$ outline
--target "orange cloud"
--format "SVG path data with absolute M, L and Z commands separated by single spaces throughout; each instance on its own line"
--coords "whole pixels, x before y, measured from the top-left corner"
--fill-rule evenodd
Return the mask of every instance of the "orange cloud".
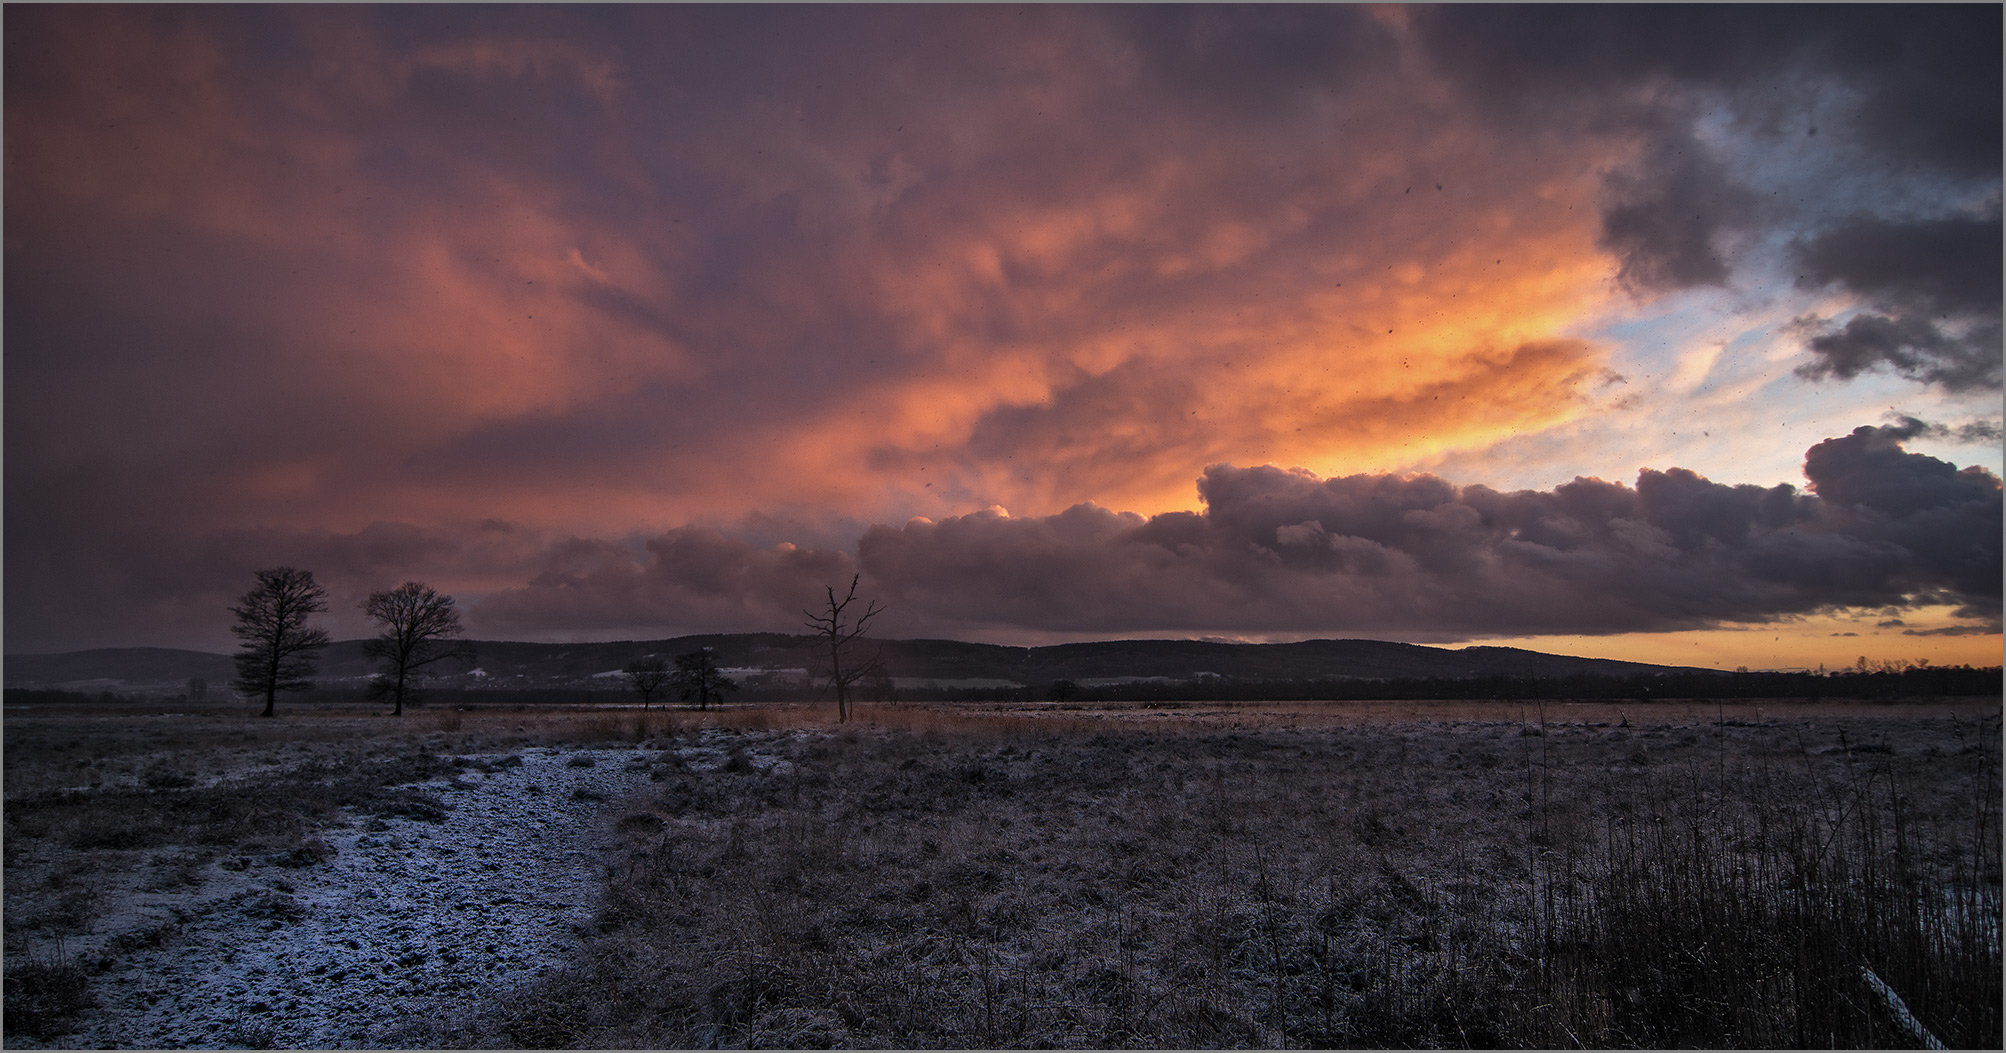
M 90 126 L 77 106 L 26 108 L 10 126 L 21 149 L 51 158 L 27 174 L 28 193 L 59 214 L 106 209 L 121 221 L 175 224 L 244 262 L 298 274 L 234 311 L 267 350 L 266 379 L 357 423 L 325 427 L 349 470 L 321 471 L 323 501 L 294 514 L 347 522 L 485 510 L 573 529 L 627 515 L 658 525 L 800 500 L 865 514 L 1007 505 L 1041 513 L 1089 498 L 1148 511 L 1187 506 L 1195 469 L 1220 459 L 1354 470 L 1564 420 L 1593 369 L 1595 348 L 1554 338 L 1600 299 L 1610 264 L 1595 248 L 1589 153 L 1569 183 L 1523 165 L 1523 153 L 1556 146 L 1504 141 L 1433 103 L 1370 90 L 1263 134 L 1299 135 L 1271 171 L 1251 173 L 1230 132 L 1148 110 L 1101 161 L 1068 170 L 1075 126 L 1029 148 L 1059 179 L 988 171 L 1037 126 L 1015 95 L 948 93 L 912 116 L 919 134 L 904 145 L 805 124 L 798 109 L 755 100 L 743 135 L 776 146 L 780 166 L 711 148 L 703 166 L 747 188 L 725 208 L 763 210 L 798 201 L 806 227 L 727 265 L 772 269 L 727 275 L 722 298 L 702 292 L 703 216 L 672 207 L 582 208 L 541 149 L 422 137 L 440 91 L 577 91 L 582 120 L 614 121 L 631 99 L 627 65 L 608 48 L 474 33 L 397 53 L 362 23 L 313 19 L 340 74 L 276 94 L 312 111 L 298 124 L 261 111 L 224 41 L 191 17 L 163 36 L 109 19 L 76 38 L 87 68 L 119 64 L 182 87 L 108 97 L 146 136 L 135 145 Z M 635 435 L 616 472 L 489 471 L 462 476 L 451 492 L 399 465 L 440 447 L 466 451 L 485 430 L 581 423 L 624 399 Z M 1105 107 L 1127 90 L 1118 52 L 1038 35 L 996 46 L 996 58 L 1049 63 L 1027 75 L 1054 106 Z M 646 400 L 675 415 L 686 399 L 742 406 L 696 435 L 638 424 Z M 634 191 L 635 145 L 589 142 L 611 201 Z M 809 390 L 737 361 L 749 353 L 785 370 L 825 360 Z M 836 303 L 869 331 L 835 345 L 818 328 Z M 274 470 L 253 458 L 210 488 L 215 500 Z M 401 178 L 374 157 L 388 140 L 418 169 Z M 801 239 L 841 260 L 772 254 Z M 60 167 L 96 174 L 83 181 L 39 177 Z M 950 131 L 972 122 L 991 142 Z

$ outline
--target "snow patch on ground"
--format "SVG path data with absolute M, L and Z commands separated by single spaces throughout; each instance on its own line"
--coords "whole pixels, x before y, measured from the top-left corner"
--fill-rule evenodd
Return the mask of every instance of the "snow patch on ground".
M 727 743 L 709 731 L 700 740 L 671 750 L 531 748 L 508 754 L 470 755 L 453 777 L 413 785 L 446 806 L 443 820 L 363 816 L 321 832 L 333 857 L 302 869 L 260 864 L 238 872 L 215 870 L 196 895 L 134 903 L 120 930 L 158 933 L 152 944 L 127 951 L 93 986 L 99 1003 L 61 1043 L 85 1048 L 219 1046 L 334 1048 L 381 1047 L 423 1033 L 423 1024 L 455 1018 L 563 963 L 598 902 L 604 874 L 597 847 L 602 809 L 647 784 L 650 769 L 665 761 L 703 769 L 727 761 Z M 747 756 L 761 770 L 776 766 L 768 756 Z

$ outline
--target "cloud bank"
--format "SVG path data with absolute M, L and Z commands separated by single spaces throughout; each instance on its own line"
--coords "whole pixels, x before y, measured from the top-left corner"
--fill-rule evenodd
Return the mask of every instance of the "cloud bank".
M 565 552 L 529 586 L 497 595 L 475 609 L 485 624 L 520 623 L 557 608 L 581 625 L 624 624 L 639 611 L 664 621 L 787 629 L 827 582 L 845 580 L 854 567 L 899 623 L 959 629 L 1035 629 L 1107 634 L 1218 631 L 1329 634 L 1387 633 L 1441 639 L 1545 633 L 1588 634 L 1694 629 L 1729 622 L 1757 622 L 1829 609 L 1955 602 L 1968 616 L 1998 621 L 2001 575 L 2001 486 L 1994 475 L 1904 450 L 1902 443 L 1926 426 L 1911 422 L 1856 430 L 1812 447 L 1804 462 L 1811 489 L 1721 485 L 1684 469 L 1643 472 L 1633 487 L 1585 478 L 1542 493 L 1456 485 L 1432 476 L 1360 475 L 1325 479 L 1301 469 L 1210 467 L 1198 483 L 1205 511 L 1144 516 L 1082 504 L 1050 516 L 1014 517 L 1000 510 L 867 529 L 855 553 L 756 548 L 709 531 L 680 529 L 647 543 L 648 554 Z

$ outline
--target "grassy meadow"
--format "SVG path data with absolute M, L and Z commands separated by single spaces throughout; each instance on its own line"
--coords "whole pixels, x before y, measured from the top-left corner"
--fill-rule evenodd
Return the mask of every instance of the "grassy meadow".
M 881 704 L 840 726 L 820 707 L 731 707 L 709 713 L 426 709 L 397 720 L 365 707 L 296 707 L 267 722 L 236 709 L 11 708 L 6 717 L 7 1033 L 59 1045 L 65 1022 L 91 1010 L 93 978 L 141 941 L 173 941 L 172 930 L 121 928 L 120 897 L 181 882 L 198 910 L 203 882 L 245 860 L 311 874 L 322 831 L 352 817 L 434 811 L 440 831 L 452 830 L 451 800 L 410 786 L 498 750 L 615 744 L 633 749 L 641 790 L 600 807 L 604 894 L 571 962 L 556 972 L 467 998 L 419 1032 L 425 1044 L 486 1047 L 940 1046 L 1921 1047 L 1925 1033 L 1954 1048 L 2000 1045 L 2000 704 L 1997 698 L 1906 702 Z

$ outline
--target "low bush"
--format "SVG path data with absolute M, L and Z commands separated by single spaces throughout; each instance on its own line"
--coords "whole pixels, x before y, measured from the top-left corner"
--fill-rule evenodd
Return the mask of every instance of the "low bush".
M 46 1040 L 62 1034 L 67 1023 L 95 1004 L 90 988 L 89 972 L 80 965 L 59 956 L 48 960 L 37 959 L 7 966 L 4 977 L 4 1028 L 9 1038 L 17 1042 L 23 1039 Z

